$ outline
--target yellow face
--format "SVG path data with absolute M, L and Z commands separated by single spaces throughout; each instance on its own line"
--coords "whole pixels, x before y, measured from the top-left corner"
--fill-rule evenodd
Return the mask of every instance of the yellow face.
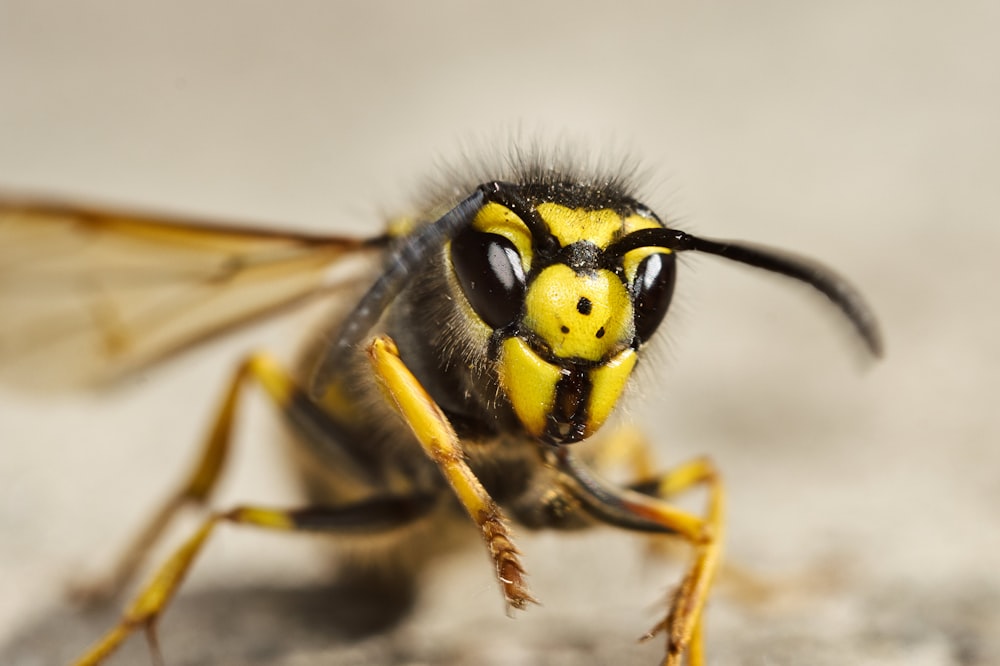
M 568 443 L 587 438 L 601 427 L 617 403 L 637 360 L 637 350 L 663 317 L 673 286 L 673 258 L 668 249 L 639 247 L 614 258 L 604 250 L 633 231 L 663 226 L 655 219 L 635 213 L 622 213 L 609 209 L 572 208 L 548 201 L 532 208 L 533 227 L 504 205 L 489 202 L 479 211 L 470 228 L 451 241 L 451 262 L 473 315 L 491 330 L 499 385 L 528 434 L 553 443 Z

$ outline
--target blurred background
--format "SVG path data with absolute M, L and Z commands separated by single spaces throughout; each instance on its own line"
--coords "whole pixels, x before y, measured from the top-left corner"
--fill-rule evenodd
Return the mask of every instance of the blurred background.
M 752 240 L 818 257 L 852 279 L 870 299 L 884 326 L 888 356 L 877 365 L 858 363 L 854 346 L 829 310 L 800 289 L 710 257 L 684 257 L 667 343 L 622 417 L 656 435 L 658 461 L 664 466 L 709 453 L 723 470 L 729 487 L 729 571 L 707 610 L 707 647 L 711 664 L 1000 664 L 1000 418 L 1000 314 L 995 293 L 1000 232 L 1000 6 L 991 2 L 754 2 L 483 3 L 55 2 L 0 0 L 0 188 L 344 234 L 373 235 L 389 214 L 402 213 L 424 179 L 469 144 L 500 146 L 515 132 L 633 153 L 650 172 L 648 204 L 682 228 L 712 237 Z M 641 539 L 607 530 L 584 535 L 522 534 L 519 541 L 540 607 L 507 620 L 485 557 L 475 550 L 443 563 L 427 583 L 415 613 L 390 633 L 354 640 L 338 638 L 337 622 L 353 613 L 324 594 L 324 562 L 307 539 L 226 529 L 211 545 L 161 627 L 168 664 L 465 663 L 657 663 L 663 642 L 635 643 L 656 620 L 679 569 L 650 559 Z M 47 397 L 0 390 L 0 663 L 64 663 L 113 622 L 113 610 L 77 611 L 65 599 L 66 582 L 107 565 L 155 504 L 182 476 L 233 362 L 249 348 L 290 349 L 304 333 L 294 323 L 280 322 L 248 331 L 137 377 L 109 395 Z M 240 446 L 218 502 L 280 502 L 292 492 L 282 475 L 273 412 L 254 396 L 241 417 Z M 141 637 L 111 664 L 147 663 Z

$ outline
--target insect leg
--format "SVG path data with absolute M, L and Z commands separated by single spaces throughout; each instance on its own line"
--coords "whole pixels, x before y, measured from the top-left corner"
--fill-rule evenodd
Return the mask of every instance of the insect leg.
M 387 398 L 412 431 L 426 453 L 439 467 L 451 485 L 460 502 L 479 527 L 495 564 L 498 578 L 506 601 L 510 607 L 521 609 L 534 600 L 529 593 L 524 578 L 524 572 L 507 526 L 507 519 L 466 463 L 460 440 L 445 415 L 400 358 L 396 344 L 387 336 L 380 336 L 371 343 L 368 352 L 379 384 Z
M 276 530 L 318 532 L 346 535 L 385 532 L 409 525 L 429 514 L 438 503 L 434 495 L 421 494 L 408 496 L 383 496 L 340 507 L 310 507 L 294 510 L 286 510 L 253 506 L 242 506 L 223 512 L 212 513 L 200 527 L 154 574 L 126 609 L 117 625 L 108 631 L 74 666 L 96 666 L 102 663 L 135 631 L 144 630 L 150 638 L 151 647 L 156 655 L 155 622 L 173 598 L 209 537 L 220 523 L 232 523 Z
M 638 531 L 678 534 L 693 544 L 695 550 L 693 560 L 674 596 L 667 616 L 644 637 L 649 638 L 664 630 L 667 635 L 667 653 L 663 663 L 667 666 L 677 666 L 686 651 L 690 666 L 702 666 L 703 660 L 701 623 L 704 606 L 720 563 L 724 533 L 724 490 L 719 474 L 710 460 L 704 458 L 691 461 L 655 479 L 638 484 L 632 489 L 614 488 L 599 480 L 570 456 L 568 450 L 561 450 L 557 464 L 571 493 L 591 516 L 606 523 Z M 697 485 L 705 485 L 708 489 L 708 505 L 704 517 L 697 517 L 674 508 L 665 502 L 663 497 L 683 491 Z
M 644 481 L 655 476 L 655 464 L 648 438 L 637 428 L 630 426 L 622 426 L 613 432 L 610 437 L 601 438 L 597 450 L 585 459 L 591 467 L 601 473 L 606 470 L 624 467 L 632 479 Z
M 692 460 L 665 472 L 654 473 L 655 464 L 649 441 L 637 428 L 624 427 L 616 431 L 610 439 L 603 441 L 593 457 L 588 459 L 588 463 L 596 470 L 602 470 L 621 465 L 626 467 L 635 481 L 629 483 L 627 487 L 643 494 L 665 499 L 672 497 L 698 485 L 710 483 L 709 477 L 719 475 L 713 469 L 710 475 L 705 470 L 711 467 L 711 461 L 701 458 Z
M 248 379 L 252 379 L 263 388 L 270 399 L 289 419 L 304 428 L 323 417 L 321 410 L 313 403 L 274 359 L 264 353 L 256 353 L 246 358 L 238 367 L 230 380 L 211 427 L 204 440 L 196 463 L 180 486 L 167 499 L 128 546 L 109 574 L 100 580 L 79 587 L 75 592 L 84 600 L 96 600 L 114 596 L 133 578 L 150 551 L 177 514 L 187 506 L 201 506 L 207 501 L 215 487 L 228 459 L 237 405 Z
M 609 438 L 601 440 L 600 447 L 587 460 L 588 464 L 599 473 L 620 467 L 625 468 L 632 480 L 626 487 L 644 494 L 657 497 L 664 500 L 673 497 L 698 484 L 688 481 L 692 474 L 697 476 L 703 463 L 699 460 L 689 461 L 664 473 L 655 471 L 656 465 L 650 441 L 640 429 L 630 426 L 619 427 Z M 673 551 L 668 547 L 674 545 L 662 539 L 655 539 L 649 543 L 650 553 L 660 556 Z
M 694 561 L 676 593 L 667 617 L 648 633 L 649 638 L 661 631 L 667 631 L 669 664 L 671 648 L 676 646 L 679 653 L 686 639 L 690 646 L 689 663 L 694 666 L 704 663 L 702 634 L 703 624 L 703 608 L 721 560 L 724 524 L 724 490 L 721 479 L 713 463 L 707 458 L 699 458 L 685 463 L 665 473 L 658 478 L 631 486 L 638 491 L 659 498 L 672 496 L 699 485 L 708 486 L 708 508 L 704 520 L 711 539 L 696 546 Z

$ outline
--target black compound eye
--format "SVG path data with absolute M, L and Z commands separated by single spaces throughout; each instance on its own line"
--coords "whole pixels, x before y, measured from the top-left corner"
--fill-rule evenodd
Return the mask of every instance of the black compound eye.
M 473 309 L 493 329 L 501 328 L 513 322 L 522 308 L 525 289 L 525 277 L 520 256 L 512 242 L 503 236 L 466 229 L 451 242 L 451 261 L 462 289 Z
M 656 252 L 643 259 L 638 267 L 632 288 L 632 298 L 634 309 L 635 333 L 640 342 L 645 342 L 650 338 L 664 318 L 669 307 L 673 294 L 676 274 L 675 267 L 676 262 L 674 253 Z

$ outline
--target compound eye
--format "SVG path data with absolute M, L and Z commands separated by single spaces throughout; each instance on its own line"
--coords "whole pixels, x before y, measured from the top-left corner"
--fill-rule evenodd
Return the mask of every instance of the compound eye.
M 632 288 L 632 298 L 634 310 L 635 330 L 639 342 L 645 342 L 651 337 L 664 318 L 671 302 L 675 283 L 675 257 L 674 253 L 656 252 L 643 259 L 637 269 Z
M 487 325 L 495 329 L 499 329 L 513 322 L 521 310 L 524 299 L 525 277 L 520 256 L 512 242 L 504 236 L 466 229 L 451 242 L 451 261 L 462 289 L 471 306 Z

